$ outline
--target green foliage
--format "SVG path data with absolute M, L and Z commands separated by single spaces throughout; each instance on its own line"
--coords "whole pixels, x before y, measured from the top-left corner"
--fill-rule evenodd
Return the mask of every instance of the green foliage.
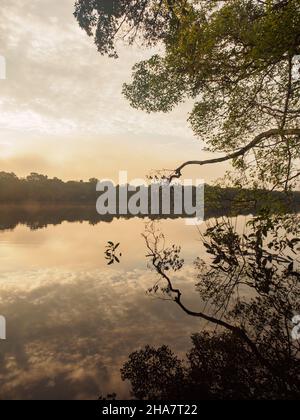
M 267 1 L 249 0 L 206 1 L 202 0 L 122 1 L 114 2 L 108 10 L 106 1 L 90 1 L 78 0 L 75 15 L 79 23 L 94 39 L 101 53 L 116 55 L 116 44 L 121 34 L 132 43 L 136 39 L 140 39 L 147 45 L 159 45 L 162 53 L 134 65 L 132 82 L 124 85 L 123 91 L 133 107 L 151 112 L 168 112 L 185 99 L 191 99 L 195 102 L 189 120 L 196 135 L 204 142 L 208 150 L 229 153 L 247 144 L 256 135 L 275 128 L 281 130 L 299 127 L 300 110 L 300 77 L 295 77 L 300 50 L 300 0 Z M 300 155 L 299 135 L 286 135 L 282 132 L 266 139 L 245 153 L 234 165 L 240 174 L 248 173 L 248 177 L 243 177 L 244 185 L 258 181 L 261 187 L 289 190 L 295 187 L 299 173 L 296 162 Z
M 130 85 L 126 84 L 124 85 L 123 92 L 130 102 L 133 107 L 144 110 L 148 112 L 153 112 L 162 111 L 167 112 L 172 110 L 174 106 L 179 104 L 183 99 L 186 90 L 185 83 L 185 76 L 177 73 L 175 69 L 165 67 L 165 60 L 161 57 L 155 54 L 150 60 L 141 62 L 133 68 L 135 83 Z
M 168 34 L 170 21 L 172 20 L 172 15 L 164 4 L 170 1 L 147 0 L 77 0 L 75 4 L 75 10 L 74 15 L 82 28 L 86 31 L 89 36 L 94 36 L 95 43 L 98 49 L 101 54 L 107 54 L 111 57 L 117 58 L 116 43 L 119 39 L 125 40 L 130 44 L 134 42 L 136 38 L 141 36 L 147 45 L 155 45 L 159 40 L 163 40 Z

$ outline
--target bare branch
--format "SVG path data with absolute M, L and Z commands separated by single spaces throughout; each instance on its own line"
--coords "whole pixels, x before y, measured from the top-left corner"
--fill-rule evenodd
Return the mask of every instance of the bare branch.
M 247 334 L 245 330 L 240 327 L 230 324 L 225 321 L 201 312 L 196 312 L 189 309 L 182 303 L 182 294 L 180 290 L 173 287 L 173 283 L 169 275 L 165 271 L 162 263 L 162 259 L 158 249 L 158 244 L 161 237 L 156 235 L 154 231 L 148 230 L 148 234 L 143 234 L 149 254 L 147 256 L 151 258 L 152 264 L 159 276 L 167 282 L 169 291 L 175 295 L 175 296 L 172 300 L 189 316 L 197 317 L 218 326 L 222 327 L 231 332 L 244 341 L 256 356 L 260 363 L 267 368 L 270 372 L 277 373 L 270 362 L 263 357 L 256 345 Z M 153 242 L 150 242 L 149 235 L 151 235 Z
M 281 129 L 277 128 L 275 129 L 271 129 L 258 135 L 248 144 L 237 151 L 234 152 L 222 157 L 205 160 L 193 160 L 187 161 L 178 167 L 174 172 L 169 178 L 169 182 L 172 182 L 173 179 L 179 179 L 182 175 L 182 171 L 185 167 L 193 165 L 197 165 L 201 166 L 229 161 L 230 160 L 235 159 L 246 154 L 248 152 L 264 141 L 274 136 L 290 136 L 294 135 L 296 136 L 300 136 L 300 128 L 290 129 Z

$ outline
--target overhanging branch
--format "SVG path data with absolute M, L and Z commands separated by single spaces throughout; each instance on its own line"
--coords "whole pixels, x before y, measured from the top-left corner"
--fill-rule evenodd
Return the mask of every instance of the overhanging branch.
M 246 154 L 249 151 L 264 141 L 274 136 L 281 136 L 300 135 L 300 128 L 290 129 L 278 129 L 271 129 L 258 135 L 249 143 L 245 146 L 238 150 L 222 157 L 205 160 L 193 160 L 187 161 L 180 165 L 169 178 L 169 182 L 172 182 L 173 179 L 179 179 L 182 175 L 182 171 L 185 167 L 193 165 L 197 165 L 202 166 L 212 164 L 219 163 L 235 159 Z

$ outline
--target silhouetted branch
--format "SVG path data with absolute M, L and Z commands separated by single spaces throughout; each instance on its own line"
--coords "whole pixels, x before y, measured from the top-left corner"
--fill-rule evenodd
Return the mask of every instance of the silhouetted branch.
M 169 178 L 169 182 L 172 182 L 173 179 L 179 179 L 182 175 L 182 171 L 185 167 L 193 165 L 197 165 L 202 166 L 212 164 L 225 162 L 243 156 L 262 142 L 274 136 L 290 136 L 294 135 L 296 136 L 300 136 L 300 128 L 290 129 L 277 129 L 271 129 L 258 135 L 249 143 L 245 146 L 234 152 L 222 157 L 205 160 L 193 160 L 187 161 L 180 165 Z
M 174 288 L 171 278 L 168 276 L 163 268 L 162 260 L 157 249 L 158 242 L 158 238 L 153 232 L 152 234 L 154 241 L 154 246 L 151 245 L 148 235 L 143 235 L 146 242 L 147 250 L 148 248 L 150 254 L 146 255 L 152 259 L 152 264 L 155 269 L 160 276 L 167 282 L 168 288 L 171 292 L 175 294 L 175 298 L 173 300 L 185 313 L 191 316 L 200 318 L 211 323 L 215 325 L 220 326 L 230 331 L 245 342 L 253 352 L 256 356 L 260 363 L 272 372 L 274 370 L 271 364 L 262 356 L 254 342 L 253 342 L 242 328 L 232 325 L 223 320 L 214 317 L 206 314 L 202 312 L 196 312 L 192 311 L 185 306 L 182 302 L 182 292 L 178 289 Z

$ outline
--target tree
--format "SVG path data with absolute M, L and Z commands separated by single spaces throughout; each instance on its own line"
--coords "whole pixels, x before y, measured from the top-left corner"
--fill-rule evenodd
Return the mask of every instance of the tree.
M 180 247 L 166 247 L 164 235 L 158 230 L 152 221 L 148 226 L 144 237 L 147 245 L 148 257 L 158 276 L 156 283 L 148 290 L 149 294 L 173 301 L 189 316 L 197 317 L 231 334 L 246 347 L 248 352 L 255 358 L 259 366 L 277 380 L 279 387 L 284 394 L 287 389 L 293 389 L 295 393 L 300 389 L 300 367 L 299 358 L 300 350 L 299 341 L 293 341 L 291 337 L 293 315 L 300 313 L 299 230 L 299 217 L 270 217 L 264 214 L 251 220 L 248 231 L 241 235 L 237 233 L 231 222 L 217 223 L 208 229 L 203 240 L 204 245 L 211 257 L 208 261 L 204 259 L 197 259 L 195 266 L 199 274 L 196 287 L 206 308 L 211 310 L 196 311 L 189 309 L 184 303 L 184 298 L 180 289 L 176 288 L 173 273 L 182 269 L 184 262 L 180 257 Z
M 80 25 L 94 39 L 100 53 L 116 56 L 116 43 L 121 38 L 131 43 L 138 38 L 148 45 L 160 45 L 164 47 L 164 53 L 136 64 L 133 70 L 133 82 L 124 86 L 124 93 L 133 107 L 150 112 L 168 112 L 175 106 L 188 98 L 194 99 L 195 104 L 189 118 L 195 133 L 211 151 L 224 153 L 223 157 L 205 161 L 194 159 L 184 163 L 169 174 L 170 180 L 181 176 L 182 170 L 188 165 L 200 165 L 232 160 L 235 168 L 244 173 L 248 171 L 255 186 L 258 180 L 263 187 L 291 189 L 300 175 L 297 165 L 300 150 L 299 101 L 300 78 L 298 73 L 300 38 L 300 0 L 245 0 L 211 1 L 195 0 L 93 1 L 77 0 L 75 14 Z M 249 182 L 249 178 L 238 176 L 238 184 Z
M 182 391 L 181 387 L 184 382 L 184 370 L 181 362 L 171 351 L 167 346 L 161 346 L 157 350 L 147 345 L 144 350 L 133 352 L 129 357 L 128 361 L 121 370 L 121 375 L 123 380 L 130 379 L 133 389 L 134 396 L 139 399 L 162 400 L 170 398 L 180 398 Z
M 80 0 L 75 2 L 75 10 L 74 14 L 80 26 L 86 31 L 89 36 L 93 36 L 99 52 L 104 55 L 107 54 L 111 57 L 117 58 L 116 43 L 120 38 L 131 44 L 139 37 L 142 37 L 145 44 L 149 46 L 154 45 L 158 42 L 165 39 L 169 36 L 170 28 L 172 21 L 176 18 L 173 12 L 172 4 L 176 2 L 172 0 L 163 1 L 157 0 L 95 0 L 91 1 L 87 0 Z
M 101 53 L 117 57 L 116 46 L 120 38 L 131 43 L 138 38 L 146 45 L 158 45 L 163 52 L 134 65 L 132 82 L 124 84 L 123 92 L 133 107 L 149 112 L 168 112 L 185 100 L 192 99 L 195 104 L 188 118 L 195 133 L 203 142 L 207 150 L 223 154 L 206 161 L 193 157 L 165 175 L 169 181 L 181 177 L 183 169 L 189 165 L 215 164 L 224 161 L 231 161 L 235 172 L 230 179 L 234 186 L 256 189 L 292 191 L 299 183 L 300 131 L 300 58 L 300 0 L 239 0 L 213 1 L 195 0 L 127 1 L 113 2 L 109 8 L 106 1 L 91 1 L 77 0 L 75 14 L 79 23 L 94 40 Z M 160 293 L 177 304 L 186 314 L 206 320 L 218 327 L 222 327 L 246 348 L 259 364 L 260 368 L 276 380 L 281 395 L 287 395 L 289 390 L 296 394 L 300 386 L 299 367 L 299 342 L 291 342 L 291 319 L 294 312 L 299 311 L 299 279 L 298 218 L 293 215 L 272 217 L 266 212 L 257 218 L 253 218 L 249 234 L 240 235 L 228 224 L 217 223 L 208 230 L 203 242 L 211 257 L 210 264 L 197 259 L 196 266 L 199 270 L 198 289 L 203 300 L 213 304 L 214 313 L 190 310 L 183 302 L 181 290 L 176 288 L 171 273 L 183 267 L 179 247 L 164 248 L 164 236 L 148 228 L 144 236 L 152 265 L 158 275 L 158 280 L 148 293 Z M 246 287 L 251 293 L 242 297 L 239 291 Z
M 128 359 L 121 369 L 121 379 L 130 381 L 133 397 L 138 399 L 155 400 L 209 400 L 290 399 L 299 398 L 299 390 L 291 383 L 289 387 L 283 390 L 276 377 L 260 366 L 243 341 L 239 340 L 235 335 L 228 333 L 215 334 L 206 332 L 202 332 L 191 336 L 193 346 L 188 352 L 185 360 L 180 360 L 167 346 L 162 346 L 157 349 L 149 346 L 130 354 Z M 280 337 L 275 337 L 277 343 Z

